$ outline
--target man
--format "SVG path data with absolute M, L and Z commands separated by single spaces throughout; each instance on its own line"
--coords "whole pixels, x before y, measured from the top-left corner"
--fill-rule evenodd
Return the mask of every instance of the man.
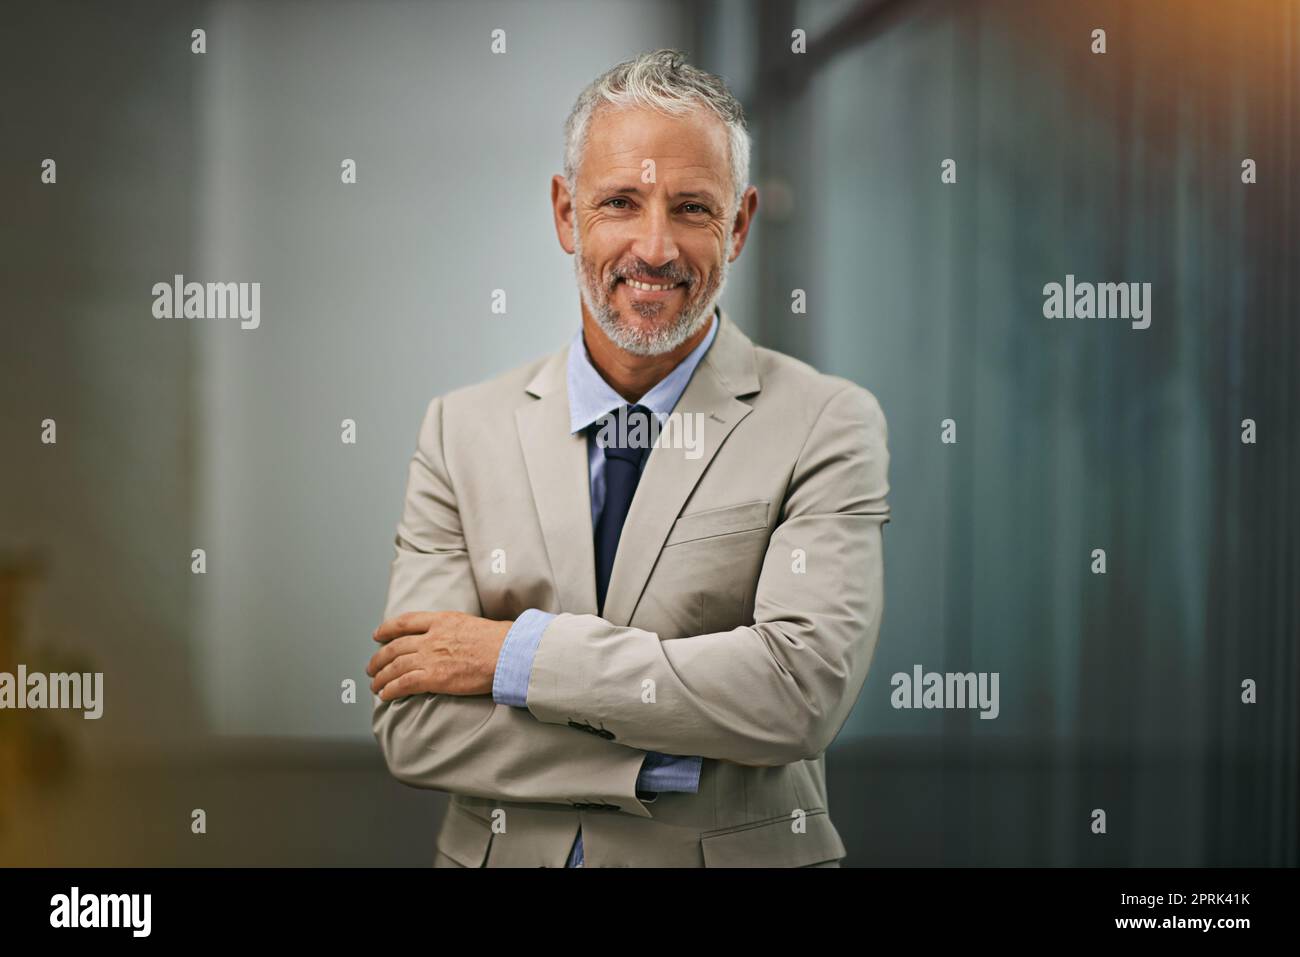
M 568 348 L 487 382 L 431 400 L 410 469 L 383 624 L 372 637 L 382 645 L 367 667 L 377 697 L 372 726 L 392 773 L 402 782 L 453 794 L 437 843 L 437 866 L 837 866 L 846 851 L 828 813 L 823 753 L 850 714 L 872 659 L 883 611 L 882 526 L 888 521 L 886 421 L 871 392 L 781 354 L 756 347 L 715 304 L 731 262 L 741 254 L 757 207 L 757 190 L 747 185 L 749 144 L 741 107 L 719 78 L 690 67 L 675 51 L 658 51 L 618 65 L 584 90 L 567 122 L 566 172 L 551 183 L 558 242 L 575 257 L 583 323 Z

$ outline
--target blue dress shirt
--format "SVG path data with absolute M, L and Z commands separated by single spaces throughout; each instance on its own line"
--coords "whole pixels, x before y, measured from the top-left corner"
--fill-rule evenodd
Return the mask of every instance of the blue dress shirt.
M 545 628 L 556 615 L 528 608 L 516 620 L 504 640 L 494 677 L 493 698 L 498 703 L 524 708 L 533 661 Z M 580 432 L 608 413 L 628 404 L 601 376 L 590 361 L 580 328 L 569 345 L 567 374 L 571 435 Z M 695 793 L 698 789 L 702 758 L 648 752 L 637 779 L 637 791 L 679 791 Z M 698 346 L 640 399 L 639 404 L 651 410 L 662 422 L 672 412 L 696 368 L 716 336 L 719 322 L 715 311 L 708 333 Z M 592 527 L 596 526 L 605 502 L 604 456 L 592 433 L 588 435 L 588 456 Z M 584 866 L 581 830 L 566 867 Z

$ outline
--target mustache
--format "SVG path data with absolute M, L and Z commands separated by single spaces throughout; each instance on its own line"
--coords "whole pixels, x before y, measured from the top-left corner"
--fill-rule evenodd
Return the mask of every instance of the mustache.
M 619 279 L 626 279 L 636 276 L 663 282 L 684 283 L 688 288 L 694 285 L 696 279 L 685 268 L 673 261 L 660 267 L 652 267 L 640 259 L 626 263 L 621 263 L 611 271 L 608 285 L 611 289 Z

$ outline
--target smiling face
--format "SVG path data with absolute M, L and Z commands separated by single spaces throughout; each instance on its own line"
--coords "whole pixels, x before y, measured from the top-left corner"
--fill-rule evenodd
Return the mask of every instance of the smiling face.
M 603 109 L 592 115 L 573 196 L 562 177 L 555 177 L 552 191 L 558 237 L 566 250 L 573 253 L 584 309 L 616 346 L 636 356 L 652 356 L 671 352 L 703 328 L 724 285 L 728 267 L 742 249 L 755 203 L 753 188 L 746 190 L 737 213 L 731 176 L 726 125 L 704 108 L 677 117 L 651 109 Z

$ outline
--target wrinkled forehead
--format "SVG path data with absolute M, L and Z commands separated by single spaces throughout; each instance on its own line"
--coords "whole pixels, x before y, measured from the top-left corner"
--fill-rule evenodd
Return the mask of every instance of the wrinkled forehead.
M 591 185 L 613 178 L 633 176 L 637 182 L 653 182 L 668 177 L 702 180 L 723 191 L 730 178 L 729 142 L 725 123 L 712 111 L 702 106 L 681 114 L 672 114 L 648 107 L 620 107 L 605 105 L 592 112 L 577 174 L 580 184 Z

